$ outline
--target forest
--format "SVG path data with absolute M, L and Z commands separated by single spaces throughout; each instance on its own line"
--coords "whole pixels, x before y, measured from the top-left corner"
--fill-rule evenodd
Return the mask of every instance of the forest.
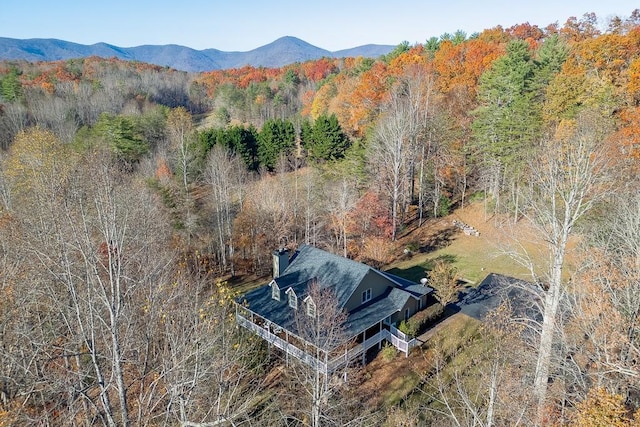
M 640 426 L 640 9 L 625 17 L 611 17 L 604 26 L 593 13 L 542 28 L 526 23 L 469 35 L 461 30 L 412 45 L 405 41 L 383 58 L 326 58 L 275 69 L 246 67 L 193 74 L 143 63 L 93 57 L 56 62 L 0 61 L 0 426 L 267 426 L 530 426 Z M 315 377 L 236 324 L 234 299 L 244 291 L 269 282 L 273 249 L 308 244 L 385 270 L 417 249 L 432 250 L 419 234 L 458 210 L 474 205 L 511 237 L 510 255 L 526 272 L 533 315 L 521 316 L 505 303 L 480 323 L 449 331 L 452 339 L 426 342 L 399 397 L 379 386 L 376 404 L 367 404 L 364 387 L 376 373 L 354 365 L 348 379 Z M 425 269 L 444 306 L 449 301 L 456 260 L 444 260 Z

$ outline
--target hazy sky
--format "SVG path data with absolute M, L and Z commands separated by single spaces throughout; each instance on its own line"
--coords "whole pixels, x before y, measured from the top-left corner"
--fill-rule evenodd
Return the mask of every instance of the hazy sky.
M 515 24 L 528 22 L 542 27 L 554 22 L 562 24 L 571 16 L 579 17 L 588 12 L 595 12 L 602 22 L 614 15 L 626 17 L 640 4 L 629 0 L 536 0 L 532 1 L 468 0 L 326 0 L 319 1 L 263 0 L 112 0 L 108 1 L 46 0 L 4 0 L 0 6 L 0 37 L 20 38 L 54 38 L 84 44 L 103 42 L 122 47 L 145 45 L 177 44 L 197 49 L 214 48 L 225 51 L 248 51 L 269 43 L 283 36 L 295 36 L 321 48 L 334 51 L 371 43 L 393 45 L 403 42 L 422 43 L 429 38 L 460 29 L 469 34 L 500 25 L 506 28 Z

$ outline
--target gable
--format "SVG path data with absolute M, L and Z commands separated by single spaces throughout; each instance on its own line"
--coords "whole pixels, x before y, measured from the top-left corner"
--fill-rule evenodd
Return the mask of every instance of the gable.
M 359 306 L 363 304 L 363 293 L 368 292 L 369 288 L 371 290 L 369 300 L 375 299 L 381 296 L 387 292 L 389 288 L 393 287 L 393 283 L 385 277 L 376 273 L 374 269 L 369 269 L 369 270 L 352 292 L 344 306 L 345 311 L 349 312 L 354 310 Z

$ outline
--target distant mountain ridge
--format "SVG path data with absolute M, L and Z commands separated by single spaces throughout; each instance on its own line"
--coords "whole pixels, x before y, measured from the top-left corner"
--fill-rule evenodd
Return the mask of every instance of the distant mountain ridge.
M 214 49 L 197 50 L 177 45 L 147 45 L 125 48 L 103 43 L 86 45 L 55 39 L 17 39 L 0 37 L 0 60 L 54 61 L 95 56 L 106 58 L 115 57 L 120 59 L 144 62 L 190 72 L 199 72 L 224 69 L 237 68 L 247 65 L 258 67 L 279 67 L 293 63 L 318 59 L 324 57 L 338 58 L 360 56 L 374 58 L 391 52 L 396 46 L 370 44 L 334 52 L 319 48 L 295 37 L 284 36 L 271 43 L 246 52 L 227 52 Z

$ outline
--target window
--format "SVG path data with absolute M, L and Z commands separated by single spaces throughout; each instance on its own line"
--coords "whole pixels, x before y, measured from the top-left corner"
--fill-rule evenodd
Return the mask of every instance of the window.
M 365 291 L 362 292 L 362 303 L 369 302 L 367 301 L 371 300 L 371 288 L 370 288 Z
M 408 320 L 410 316 L 410 312 L 409 308 L 406 308 L 405 311 L 404 316 L 404 320 L 407 321 L 408 321 Z
M 271 287 L 272 287 L 272 291 L 271 296 L 272 294 L 272 299 L 279 301 L 280 301 L 280 290 L 276 283 L 274 282 L 272 282 Z
M 297 309 L 297 297 L 294 291 L 290 290 L 290 292 L 288 292 L 288 305 L 292 308 Z
M 422 310 L 423 306 L 422 308 L 422 299 L 421 297 L 418 301 L 418 311 Z
M 316 317 L 316 306 L 312 299 L 310 298 L 308 298 L 306 304 L 306 311 L 308 316 L 314 318 Z

